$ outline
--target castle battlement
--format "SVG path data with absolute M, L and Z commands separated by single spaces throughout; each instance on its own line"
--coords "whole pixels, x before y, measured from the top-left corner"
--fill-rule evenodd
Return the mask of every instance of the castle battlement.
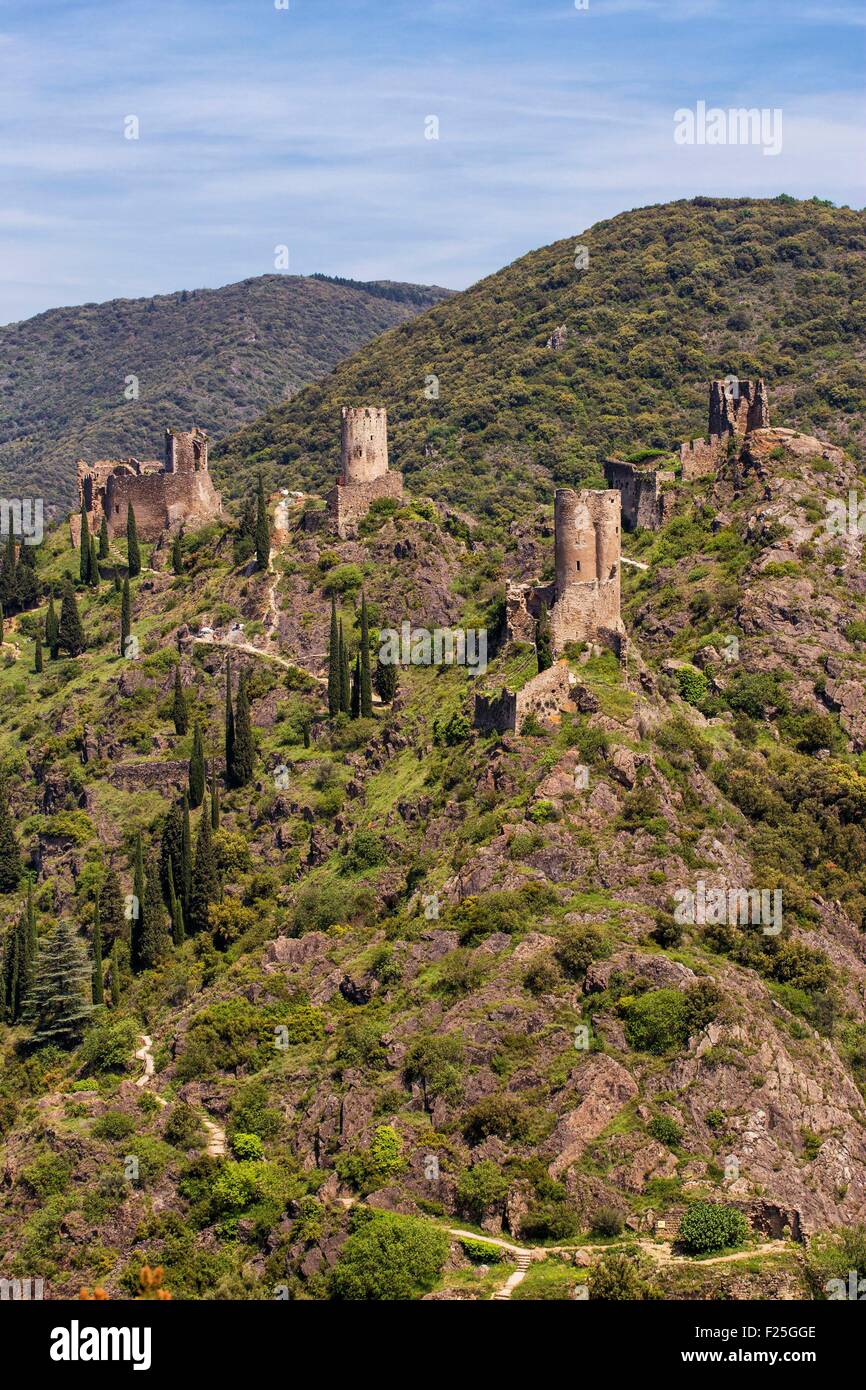
M 709 391 L 708 438 L 689 441 L 681 445 L 680 452 L 683 480 L 688 481 L 715 473 L 728 454 L 728 449 L 742 444 L 747 434 L 756 429 L 769 427 L 770 421 L 767 389 L 763 378 L 755 382 L 728 377 L 711 381 Z

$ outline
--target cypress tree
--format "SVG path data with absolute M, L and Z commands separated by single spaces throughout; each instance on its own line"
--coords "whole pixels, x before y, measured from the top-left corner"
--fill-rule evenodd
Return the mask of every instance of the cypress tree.
M 174 538 L 172 546 L 172 565 L 173 573 L 177 576 L 182 575 L 184 569 L 181 540 L 181 534 L 179 531 Z
M 206 776 L 203 740 L 201 726 L 197 720 L 194 730 L 192 754 L 189 763 L 188 773 L 189 795 L 189 805 L 194 810 L 201 805 L 205 794 L 205 780 Z
M 118 566 L 116 564 L 113 569 L 113 574 L 114 592 L 121 592 L 122 588 L 121 580 Z
M 340 712 L 340 642 L 335 600 L 332 595 L 330 630 L 328 654 L 328 707 L 330 717 L 334 717 Z
M 71 579 L 67 576 L 64 582 L 58 633 L 58 647 L 67 651 L 71 657 L 76 657 L 84 651 L 85 642 L 74 590 Z
M 0 601 L 0 645 L 5 641 L 5 619 L 3 605 Z
M 148 862 L 145 879 L 145 903 L 141 941 L 141 960 L 144 968 L 154 968 L 167 949 L 167 940 L 165 922 L 165 913 L 158 866 L 155 856 L 151 856 Z
M 171 930 L 173 943 L 177 947 L 182 946 L 185 936 L 182 905 L 175 891 L 173 868 L 169 860 L 168 869 L 168 906 L 171 923 Z
M 92 588 L 98 588 L 100 581 L 100 576 L 97 551 L 97 543 L 96 538 L 91 536 L 90 543 L 90 561 L 88 582 Z
M 189 909 L 187 921 L 190 932 L 197 933 L 208 928 L 208 907 L 219 898 L 219 884 L 213 847 L 209 808 L 205 804 L 199 821 Z
M 110 956 L 110 981 L 112 1006 L 116 1009 L 120 1005 L 123 987 L 120 942 L 120 937 L 114 939 Z
M 238 529 L 234 542 L 234 560 L 236 567 L 245 564 L 255 550 L 256 512 L 256 503 L 252 493 L 248 493 L 245 498 L 240 515 Z
M 16 606 L 17 592 L 17 557 L 15 537 L 11 529 L 7 534 L 2 566 L 0 570 L 0 603 L 8 613 Z
M 352 675 L 351 687 L 350 706 L 351 717 L 353 720 L 358 718 L 360 714 L 361 702 L 361 673 L 360 652 L 356 656 L 355 663 Z
M 550 668 L 553 663 L 552 638 L 548 612 L 546 605 L 542 603 L 539 610 L 539 614 L 536 625 L 535 644 L 536 648 L 538 669 L 539 673 Z
M 219 786 L 217 777 L 216 760 L 212 759 L 212 765 L 210 789 L 211 803 L 211 820 L 212 830 L 217 831 L 220 827 L 220 817 Z
M 182 736 L 188 732 L 188 708 L 186 696 L 181 678 L 180 668 L 179 664 L 175 666 L 172 716 L 175 728 L 177 734 Z
M 120 656 L 125 657 L 127 653 L 127 641 L 131 634 L 131 597 L 129 580 L 126 576 L 123 582 L 121 606 L 120 629 Z
M 182 887 L 183 865 L 183 815 L 180 801 L 173 803 L 166 817 L 163 827 L 160 846 L 160 874 L 162 887 L 166 902 L 170 907 L 170 883 L 175 891 L 178 884 Z
M 231 784 L 234 760 L 235 738 L 235 721 L 232 703 L 231 680 L 231 660 L 227 657 L 226 664 L 225 719 L 225 757 L 227 778 Z
M 177 883 L 181 898 L 184 913 L 188 916 L 191 894 L 192 876 L 193 868 L 189 802 L 185 792 L 182 801 L 181 873 Z
M 93 1008 L 91 1001 L 92 969 L 84 947 L 71 923 L 62 920 L 46 942 L 38 960 L 32 994 L 31 1009 L 36 1025 L 32 1041 L 38 1045 L 53 1044 L 69 1050 L 81 1041 Z
M 83 501 L 81 505 L 80 518 L 79 565 L 79 580 L 82 585 L 88 584 L 90 580 L 91 558 L 91 540 L 88 517 Z
M 133 972 L 137 973 L 145 968 L 144 951 L 144 920 L 146 885 L 142 842 L 140 832 L 136 839 L 133 881 L 133 890 L 134 898 L 131 931 L 130 961 Z
M 98 558 L 103 560 L 108 558 L 110 550 L 106 516 L 103 514 L 100 524 L 98 546 Z
M 41 588 L 35 569 L 36 560 L 35 547 L 22 541 L 19 551 L 15 582 L 15 603 L 19 610 L 29 609 L 38 605 L 41 597 Z
M 253 777 L 254 757 L 254 745 L 247 690 L 246 672 L 240 678 L 235 713 L 234 755 L 231 771 L 231 783 L 238 788 L 248 784 Z
M 372 690 L 369 643 L 369 626 L 365 594 L 362 588 L 360 644 L 360 717 L 369 719 L 372 715 Z
M 2 976 L 0 983 L 2 989 L 2 1016 L 5 1021 L 11 1024 L 17 1021 L 20 1011 L 19 964 L 20 936 L 16 925 L 7 932 L 3 945 Z
M 58 655 L 58 646 L 59 626 L 52 592 L 50 596 L 45 622 L 45 640 L 52 660 L 56 660 Z
M 349 713 L 351 704 L 350 675 L 348 646 L 344 639 L 342 621 L 339 626 L 340 676 L 340 712 Z
M 258 476 L 256 506 L 255 539 L 256 561 L 258 570 L 267 570 L 269 566 L 270 550 L 270 531 L 266 497 L 265 496 L 263 477 L 260 471 Z
M 102 1005 L 104 1001 L 103 980 L 102 937 L 97 904 L 97 909 L 94 922 L 93 937 L 93 962 L 92 997 L 94 1005 Z
M 43 672 L 43 655 L 41 629 L 37 629 L 36 636 L 34 642 L 34 671 L 38 674 Z
M 106 940 L 113 940 L 126 936 L 127 927 L 124 911 L 124 901 L 119 877 L 115 869 L 109 868 L 100 888 L 98 898 L 98 914 L 101 928 Z
M 18 887 L 23 869 L 22 859 L 16 838 L 9 805 L 9 790 L 5 777 L 0 782 L 0 892 L 6 893 L 14 891 Z
M 35 913 L 33 902 L 31 881 L 28 885 L 28 896 L 15 924 L 7 934 L 4 946 L 0 984 L 2 991 L 0 1014 L 4 1015 L 9 1023 L 15 1023 L 21 1018 L 34 982 L 36 955 Z
M 376 666 L 375 679 L 376 690 L 384 704 L 391 704 L 396 696 L 398 685 L 398 676 L 396 664 L 390 662 L 384 663 L 379 659 Z
M 129 578 L 136 578 L 141 573 L 141 560 L 134 509 L 130 502 L 128 506 L 126 531 L 127 535 L 127 561 Z

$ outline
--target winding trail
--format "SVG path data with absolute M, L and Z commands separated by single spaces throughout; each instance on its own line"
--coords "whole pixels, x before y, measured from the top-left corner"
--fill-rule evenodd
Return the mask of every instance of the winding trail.
M 448 1228 L 449 1234 L 506 1250 L 514 1254 L 516 1258 L 516 1268 L 509 1276 L 503 1285 L 492 1294 L 492 1300 L 507 1300 L 511 1298 L 513 1291 L 525 1278 L 532 1258 L 532 1251 L 528 1248 L 520 1247 L 502 1239 L 478 1235 L 472 1232 L 454 1228 Z
M 209 1117 L 202 1107 L 199 1107 L 203 1126 L 207 1133 L 206 1153 L 213 1157 L 223 1157 L 227 1152 L 225 1129 Z M 143 1088 L 151 1085 L 155 1072 L 152 1038 L 146 1034 L 141 1034 L 142 1046 L 134 1056 L 143 1063 L 143 1073 L 136 1081 L 136 1085 Z M 163 1107 L 167 1107 L 169 1103 L 167 1099 L 154 1090 L 152 1093 L 159 1104 Z

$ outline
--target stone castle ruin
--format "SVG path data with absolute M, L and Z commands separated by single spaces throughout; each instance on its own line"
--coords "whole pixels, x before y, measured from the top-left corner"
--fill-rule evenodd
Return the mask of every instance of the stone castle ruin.
M 344 540 L 357 534 L 358 524 L 368 511 L 372 503 L 380 498 L 392 498 L 399 501 L 403 498 L 402 474 L 388 468 L 387 411 L 380 407 L 343 407 L 341 413 L 341 466 L 338 481 L 328 496 L 328 507 L 337 535 Z
M 731 377 L 713 381 L 710 385 L 708 438 L 690 441 L 681 445 L 680 454 L 683 482 L 713 474 L 728 455 L 729 450 L 738 450 L 742 445 L 746 435 L 755 429 L 766 428 L 770 425 L 768 398 L 765 382 L 761 379 L 755 382 Z
M 187 431 L 167 429 L 165 436 L 165 457 L 162 463 L 157 460 L 100 460 L 91 465 L 82 460 L 77 465 L 79 500 L 84 507 L 91 532 L 98 531 L 104 515 L 110 538 L 125 533 L 129 504 L 133 507 L 139 539 L 155 542 L 165 530 L 182 525 L 202 525 L 221 513 L 221 497 L 214 487 L 208 469 L 208 438 L 205 432 L 195 427 Z M 72 516 L 73 533 L 80 530 L 79 518 Z
M 652 460 L 642 463 L 629 463 L 616 459 L 608 459 L 603 466 L 609 487 L 618 489 L 622 500 L 622 523 L 627 530 L 658 529 L 670 520 L 675 510 L 677 484 L 715 474 L 731 451 L 738 452 L 751 431 L 769 427 L 768 395 L 765 383 L 761 378 L 756 382 L 729 377 L 712 381 L 709 390 L 709 422 L 708 437 L 681 444 L 679 448 L 679 480 L 675 468 L 654 466 Z
M 553 584 L 541 586 L 508 583 L 506 594 L 508 640 L 534 643 L 537 622 L 543 604 L 548 608 L 554 655 L 560 655 L 568 643 L 585 643 L 607 647 L 619 654 L 625 636 L 620 611 L 621 498 L 617 489 L 600 491 L 556 489 L 554 504 L 555 549 L 555 579 Z
M 555 581 L 550 585 L 508 584 L 506 590 L 507 638 L 512 642 L 534 644 L 543 605 L 548 609 L 553 654 L 560 658 L 570 643 L 607 647 L 623 659 L 628 645 L 620 610 L 621 495 L 614 489 L 601 491 L 557 489 L 554 501 L 555 553 Z M 573 680 L 566 660 L 559 660 L 514 691 L 505 687 L 498 693 L 478 693 L 475 698 L 474 726 L 482 731 L 519 732 L 529 715 L 545 719 L 557 718 L 560 711 L 574 708 L 571 699 Z

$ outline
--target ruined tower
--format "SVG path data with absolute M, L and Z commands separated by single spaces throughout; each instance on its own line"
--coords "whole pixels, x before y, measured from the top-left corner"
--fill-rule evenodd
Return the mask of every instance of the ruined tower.
M 710 382 L 708 438 L 689 441 L 681 445 L 680 452 L 683 480 L 688 481 L 714 473 L 727 455 L 729 446 L 740 446 L 746 435 L 754 429 L 767 428 L 770 422 L 767 390 L 764 380 L 752 381 L 728 377 Z
M 380 407 L 343 407 L 341 413 L 341 457 L 339 479 L 327 498 L 333 525 L 341 539 L 355 535 L 359 522 L 377 499 L 385 497 L 402 500 L 402 475 L 388 468 L 387 411 Z
M 508 634 L 511 641 L 532 641 L 542 604 L 548 607 L 554 654 L 561 654 L 568 642 L 598 644 L 620 652 L 624 630 L 620 613 L 621 500 L 619 490 L 556 490 L 554 502 L 555 545 L 555 583 L 546 586 L 508 585 L 506 596 Z
M 357 408 L 343 407 L 341 413 L 341 462 L 340 485 L 368 483 L 386 474 L 388 469 L 387 414 L 385 408 L 373 407 Z
M 165 433 L 165 461 L 164 470 L 166 474 L 180 474 L 208 471 L 208 438 L 205 432 L 195 427 L 191 430 L 185 431 L 168 428 Z

